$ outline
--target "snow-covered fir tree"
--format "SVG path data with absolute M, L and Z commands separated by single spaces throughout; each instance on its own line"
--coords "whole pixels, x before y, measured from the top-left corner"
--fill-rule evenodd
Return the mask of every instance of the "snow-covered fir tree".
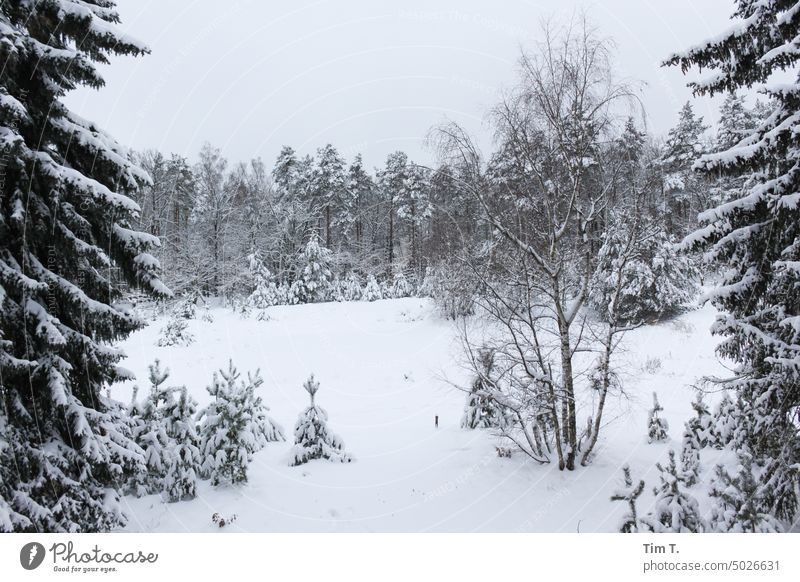
M 638 516 L 637 501 L 643 491 L 646 483 L 641 479 L 635 486 L 630 473 L 630 468 L 627 464 L 622 467 L 623 473 L 623 487 L 617 489 L 611 496 L 611 501 L 624 501 L 628 506 L 628 511 L 621 519 L 619 525 L 619 531 L 622 533 L 635 533 L 639 531 L 640 521 Z
M 737 433 L 737 426 L 742 423 L 739 418 L 740 407 L 737 404 L 726 391 L 715 409 L 712 419 L 712 436 L 711 445 L 718 449 L 722 449 L 729 445 L 734 439 Z
M 260 252 L 255 251 L 248 256 L 249 270 L 253 279 L 253 283 L 254 287 L 247 300 L 248 304 L 253 308 L 259 311 L 259 319 L 267 319 L 265 309 L 278 304 L 278 290 L 273 275 L 265 265 Z
M 404 273 L 400 270 L 394 275 L 391 294 L 393 298 L 400 298 L 411 297 L 414 293 L 414 288 L 413 286 L 406 277 Z
M 699 275 L 697 268 L 686 254 L 676 253 L 663 229 L 656 229 L 648 236 L 637 242 L 637 248 L 632 252 L 628 247 L 631 239 L 623 229 L 611 227 L 606 231 L 592 282 L 589 300 L 591 306 L 605 319 L 609 317 L 612 307 L 617 321 L 627 323 L 658 319 L 666 315 L 673 315 L 697 296 Z M 617 284 L 620 277 L 622 281 L 617 295 Z M 612 297 L 617 297 L 616 301 L 612 306 Z
M 682 442 L 680 474 L 681 478 L 687 486 L 691 487 L 697 483 L 700 475 L 700 447 L 697 441 L 691 433 L 685 433 Z
M 382 292 L 379 283 L 373 275 L 369 275 L 366 284 L 363 289 L 362 296 L 363 300 L 370 301 L 370 302 L 382 299 Z
M 176 502 L 195 498 L 197 482 L 201 469 L 201 458 L 195 420 L 197 404 L 184 387 L 171 389 L 166 396 L 161 414 L 166 434 L 169 439 L 169 464 L 165 471 L 164 488 L 168 501 Z
M 157 345 L 161 347 L 176 346 L 187 346 L 193 343 L 195 339 L 193 334 L 188 329 L 188 324 L 187 320 L 173 313 L 160 331 Z
M 690 438 L 694 441 L 696 449 L 701 449 L 711 444 L 714 439 L 713 420 L 706 404 L 705 404 L 702 392 L 698 390 L 695 399 L 692 404 L 695 415 L 687 421 L 685 425 L 684 438 Z
M 312 374 L 306 381 L 303 386 L 310 396 L 311 404 L 300 415 L 294 429 L 295 443 L 291 453 L 290 465 L 294 466 L 306 463 L 314 459 L 325 459 L 336 462 L 351 462 L 353 457 L 344 451 L 344 444 L 340 437 L 330 431 L 327 426 L 328 415 L 326 411 L 315 403 L 315 396 L 319 389 L 319 384 Z
M 706 525 L 699 513 L 699 506 L 697 500 L 689 493 L 685 489 L 677 468 L 674 451 L 670 450 L 668 463 L 664 467 L 658 462 L 660 485 L 653 490 L 656 497 L 654 509 L 643 518 L 642 522 L 648 530 L 657 533 L 665 533 L 702 532 L 706 530 Z
M 92 532 L 112 529 L 126 522 L 119 495 L 120 486 L 142 461 L 141 452 L 126 431 L 123 406 L 105 396 L 103 388 L 130 375 L 117 365 L 123 353 L 109 345 L 144 325 L 119 299 L 126 285 L 137 286 L 148 294 L 165 297 L 171 294 L 158 278 L 158 262 L 150 252 L 160 244 L 157 238 L 134 229 L 141 208 L 129 197 L 150 178 L 129 160 L 128 151 L 90 121 L 71 112 L 62 101 L 67 93 L 80 86 L 99 88 L 104 83 L 94 63 L 105 63 L 115 55 L 143 55 L 149 49 L 118 30 L 119 18 L 112 0 L 45 0 L 38 2 L 11 1 L 0 4 L 0 62 L 4 63 L 0 88 L 0 157 L 4 160 L 0 212 L 0 425 L 4 439 L 0 451 L 0 531 Z
M 718 464 L 709 494 L 712 499 L 712 508 L 709 523 L 710 529 L 717 532 L 760 533 L 781 532 L 783 528 L 780 522 L 770 513 L 771 509 L 765 495 L 765 488 L 759 483 L 754 471 L 752 456 L 748 451 L 744 450 L 738 453 L 739 466 L 735 475 L 731 476 L 722 465 Z
M 331 264 L 331 251 L 320 244 L 319 239 L 315 233 L 310 239 L 298 259 L 299 285 L 297 294 L 303 303 L 323 302 L 328 300 L 330 291 L 330 284 L 332 279 Z
M 342 283 L 341 293 L 344 301 L 358 301 L 362 299 L 363 293 L 363 289 L 357 274 L 353 272 L 349 272 Z
M 212 383 L 207 389 L 213 400 L 200 414 L 200 447 L 203 460 L 202 469 L 203 475 L 211 480 L 213 485 L 242 483 L 247 481 L 247 470 L 253 454 L 270 441 L 284 439 L 281 430 L 266 414 L 266 410 L 260 397 L 256 396 L 255 391 L 263 382 L 258 373 L 248 376 L 247 381 L 240 381 L 240 374 L 230 360 L 228 370 L 214 373 Z
M 169 388 L 165 385 L 170 371 L 162 369 L 159 359 L 148 367 L 149 392 L 142 403 L 137 402 L 138 390 L 134 389 L 129 411 L 134 427 L 132 434 L 136 444 L 143 450 L 144 467 L 131 476 L 126 490 L 138 497 L 162 492 L 165 488 L 165 478 L 170 464 L 171 442 L 164 423 L 162 406 L 169 392 Z
M 461 427 L 471 429 L 497 427 L 505 421 L 502 408 L 496 401 L 491 392 L 490 380 L 494 365 L 495 354 L 491 349 L 483 348 L 477 355 L 475 365 L 477 369 L 477 373 L 471 385 L 468 393 L 465 407 L 461 422 Z
M 648 418 L 648 442 L 665 441 L 668 437 L 668 424 L 667 420 L 661 417 L 660 413 L 664 410 L 658 401 L 657 393 L 653 391 L 653 408 L 650 410 Z
M 796 414 L 800 403 L 800 306 L 796 291 L 800 283 L 800 160 L 800 52 L 797 48 L 797 32 L 800 27 L 800 11 L 795 0 L 737 0 L 733 24 L 724 33 L 670 58 L 666 64 L 680 66 L 684 72 L 696 66 L 709 74 L 689 84 L 695 94 L 706 96 L 757 88 L 770 99 L 775 109 L 730 149 L 704 155 L 694 166 L 709 175 L 753 176 L 753 184 L 733 200 L 701 213 L 702 227 L 686 239 L 686 245 L 705 248 L 707 260 L 725 274 L 717 288 L 709 296 L 721 313 L 712 330 L 724 338 L 718 353 L 739 363 L 730 387 L 738 393 L 743 418 L 753 427 L 750 449 L 764 470 L 761 476 L 770 508 L 776 517 L 790 522 L 798 513 L 800 472 L 800 438 Z M 789 73 L 786 83 L 773 80 L 778 70 Z
M 706 199 L 707 186 L 703 179 L 695 174 L 692 169 L 693 163 L 707 150 L 702 138 L 707 128 L 701 117 L 696 116 L 691 104 L 687 102 L 680 111 L 677 125 L 669 131 L 665 145 L 662 160 L 664 175 L 664 199 L 663 214 L 668 230 L 672 232 L 686 232 L 690 225 L 694 225 L 694 214 L 701 209 Z

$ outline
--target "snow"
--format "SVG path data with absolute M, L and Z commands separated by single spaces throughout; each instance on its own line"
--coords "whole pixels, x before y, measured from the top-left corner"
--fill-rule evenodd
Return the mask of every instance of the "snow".
M 258 391 L 276 421 L 289 428 L 309 403 L 303 383 L 312 372 L 322 385 L 316 401 L 328 412 L 328 424 L 342 438 L 355 461 L 345 464 L 316 460 L 297 467 L 289 466 L 292 442 L 271 443 L 255 454 L 244 486 L 213 488 L 208 481 L 199 482 L 196 500 L 165 504 L 158 495 L 122 499 L 130 519 L 126 530 L 159 532 L 220 531 L 210 520 L 213 513 L 239 516 L 225 531 L 447 531 L 570 532 L 615 531 L 628 505 L 609 500 L 622 483 L 622 465 L 629 464 L 634 483 L 643 478 L 647 484 L 637 506 L 641 516 L 654 506 L 653 488 L 659 481 L 655 462 L 665 463 L 670 447 L 679 454 L 685 421 L 694 415 L 691 404 L 695 394 L 691 387 L 702 375 L 728 373 L 713 351 L 718 341 L 708 332 L 717 312 L 709 305 L 665 323 L 630 331 L 620 353 L 619 370 L 628 396 L 610 396 L 595 459 L 591 466 L 563 473 L 554 465 L 539 465 L 517 451 L 511 458 L 498 457 L 495 446 L 511 446 L 485 430 L 460 429 L 466 394 L 450 385 L 470 386 L 470 377 L 458 364 L 460 351 L 453 323 L 440 318 L 429 299 L 408 298 L 387 300 L 270 307 L 270 320 L 243 319 L 229 309 L 214 308 L 213 324 L 196 318 L 187 322 L 197 341 L 186 347 L 155 348 L 163 319 L 130 336 L 122 346 L 129 357 L 121 363 L 136 373 L 140 387 L 146 386 L 147 366 L 157 358 L 171 371 L 170 382 L 185 385 L 201 407 L 210 401 L 206 388 L 217 368 L 226 369 L 230 357 L 243 375 L 260 367 L 264 382 Z M 705 487 L 722 452 L 705 448 L 701 454 L 700 484 L 690 489 L 706 518 L 709 507 Z M 647 444 L 647 418 L 655 390 L 670 428 L 667 441 Z M 111 387 L 112 396 L 125 402 L 131 397 L 132 381 Z M 720 395 L 705 398 L 712 412 Z

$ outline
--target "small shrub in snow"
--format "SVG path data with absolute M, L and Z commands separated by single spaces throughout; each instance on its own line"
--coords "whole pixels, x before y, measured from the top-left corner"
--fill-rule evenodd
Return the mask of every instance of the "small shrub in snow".
M 440 313 L 448 319 L 456 319 L 473 314 L 475 306 L 475 293 L 474 284 L 463 270 L 450 266 L 440 266 L 435 269 L 429 271 L 423 284 L 425 288 L 424 293 L 432 297 Z
M 711 422 L 711 433 L 710 444 L 717 449 L 723 449 L 734 440 L 739 424 L 740 412 L 736 402 L 731 398 L 727 391 L 715 409 Z
M 203 309 L 202 315 L 201 316 L 201 320 L 208 323 L 213 323 L 214 319 L 213 315 L 208 305 L 206 304 Z
M 199 296 L 196 292 L 189 292 L 184 294 L 183 298 L 175 305 L 173 312 L 176 317 L 184 319 L 192 319 L 196 318 L 197 304 Z
M 696 484 L 699 478 L 700 470 L 699 446 L 691 434 L 685 434 L 683 440 L 681 454 L 681 470 L 680 475 L 685 484 L 690 487 Z
M 643 366 L 643 370 L 647 373 L 651 374 L 656 374 L 662 367 L 662 362 L 660 358 L 656 357 L 648 357 L 645 362 Z
M 365 300 L 370 302 L 382 299 L 382 294 L 380 286 L 377 281 L 373 275 L 369 275 L 365 286 L 363 290 L 362 298 Z
M 212 516 L 212 523 L 216 524 L 220 528 L 222 528 L 233 523 L 237 520 L 237 516 L 238 515 L 234 514 L 227 518 L 216 512 Z
M 705 532 L 706 526 L 699 514 L 699 508 L 697 500 L 683 488 L 683 482 L 677 471 L 674 451 L 670 450 L 668 464 L 664 466 L 657 464 L 660 474 L 660 485 L 653 490 L 656 496 L 655 507 L 642 521 L 650 531 L 657 533 Z
M 328 430 L 327 424 L 328 416 L 325 410 L 315 404 L 315 395 L 320 387 L 313 375 L 302 385 L 310 396 L 311 404 L 299 417 L 295 427 L 295 444 L 292 451 L 290 465 L 295 466 L 302 464 L 314 459 L 325 459 L 337 462 L 352 462 L 352 457 L 344 451 L 344 443 L 338 436 Z
M 653 408 L 650 410 L 648 424 L 648 442 L 665 441 L 668 437 L 668 423 L 665 419 L 661 417 L 659 413 L 663 411 L 663 407 L 659 404 L 655 391 L 653 394 Z
M 385 299 L 389 299 L 393 298 L 392 288 L 386 280 L 382 280 L 379 282 L 380 294 L 380 298 Z
M 212 384 L 207 389 L 214 400 L 200 413 L 201 427 L 201 449 L 204 461 L 202 468 L 204 476 L 209 477 L 214 485 L 243 483 L 247 481 L 247 469 L 253 454 L 270 441 L 283 439 L 282 431 L 267 415 L 260 397 L 255 395 L 255 389 L 263 383 L 258 373 L 248 376 L 248 381 L 239 381 L 240 375 L 231 361 L 227 372 L 221 370 L 214 374 Z
M 501 458 L 511 458 L 512 456 L 512 451 L 510 448 L 497 446 L 495 447 L 497 455 L 497 456 Z
M 634 486 L 629 467 L 630 466 L 626 465 L 622 467 L 624 478 L 624 485 L 615 491 L 611 497 L 611 501 L 623 501 L 628 504 L 628 511 L 621 520 L 619 526 L 620 533 L 634 533 L 639 531 L 639 520 L 637 508 L 637 501 L 644 489 L 645 484 L 642 479 Z
M 161 347 L 176 346 L 187 346 L 194 342 L 194 336 L 188 330 L 188 324 L 186 320 L 178 317 L 172 316 L 167 322 L 165 326 L 160 331 L 160 336 L 156 344 Z

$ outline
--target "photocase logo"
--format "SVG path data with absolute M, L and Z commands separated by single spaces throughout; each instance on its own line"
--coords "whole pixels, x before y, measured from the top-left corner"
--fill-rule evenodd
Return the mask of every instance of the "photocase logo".
M 43 545 L 37 542 L 30 542 L 23 546 L 20 552 L 20 562 L 23 568 L 27 570 L 33 570 L 40 566 L 44 560 L 46 551 Z

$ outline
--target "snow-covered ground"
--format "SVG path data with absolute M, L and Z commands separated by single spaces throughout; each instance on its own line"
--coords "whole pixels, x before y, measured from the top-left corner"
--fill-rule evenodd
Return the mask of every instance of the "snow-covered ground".
M 286 443 L 272 443 L 254 457 L 246 486 L 216 489 L 204 480 L 194 501 L 167 504 L 157 496 L 126 500 L 130 531 L 214 531 L 211 514 L 237 515 L 237 521 L 224 531 L 428 531 L 575 532 L 614 531 L 625 507 L 608 499 L 620 481 L 622 464 L 629 463 L 634 479 L 644 478 L 648 485 L 639 510 L 646 510 L 659 477 L 654 463 L 665 460 L 670 445 L 679 453 L 684 421 L 691 415 L 692 386 L 702 375 L 726 373 L 713 351 L 718 340 L 708 333 L 715 311 L 708 306 L 660 325 L 641 328 L 628 334 L 620 363 L 627 395 L 611 400 L 594 464 L 571 472 L 560 472 L 556 466 L 539 466 L 519 452 L 508 458 L 497 457 L 495 446 L 502 443 L 488 431 L 459 429 L 465 395 L 450 384 L 468 385 L 467 373 L 459 366 L 459 349 L 453 324 L 438 317 L 427 299 L 404 299 L 373 302 L 335 303 L 270 308 L 271 320 L 244 319 L 227 309 L 212 309 L 214 321 L 193 320 L 188 324 L 197 341 L 188 347 L 155 347 L 162 319 L 130 337 L 122 346 L 129 357 L 122 365 L 134 371 L 145 391 L 148 365 L 157 357 L 171 370 L 170 384 L 185 385 L 202 406 L 208 401 L 207 386 L 214 370 L 226 366 L 230 357 L 243 374 L 259 367 L 265 380 L 260 393 L 287 435 Z M 313 372 L 322 385 L 316 401 L 330 413 L 329 427 L 340 435 L 356 462 L 342 465 L 317 460 L 299 467 L 287 466 L 294 422 L 308 400 L 301 383 Z M 656 390 L 670 425 L 670 442 L 647 444 L 646 417 Z M 111 395 L 126 402 L 131 393 L 131 384 L 115 386 Z M 717 460 L 705 450 L 703 470 L 709 474 Z M 705 506 L 701 484 L 692 489 Z

